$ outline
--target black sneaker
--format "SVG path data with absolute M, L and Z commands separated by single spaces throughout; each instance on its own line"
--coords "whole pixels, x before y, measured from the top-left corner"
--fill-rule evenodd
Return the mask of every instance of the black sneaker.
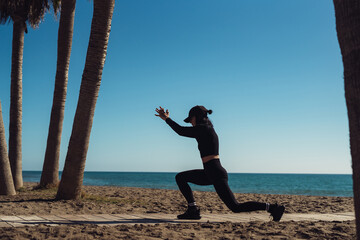
M 273 208 L 269 211 L 272 217 L 273 217 L 273 221 L 279 222 L 285 210 L 285 207 L 281 205 L 275 204 Z
M 198 207 L 188 207 L 188 208 L 185 213 L 182 214 L 177 216 L 178 219 L 188 219 L 197 220 L 201 219 L 200 212 L 200 208 Z

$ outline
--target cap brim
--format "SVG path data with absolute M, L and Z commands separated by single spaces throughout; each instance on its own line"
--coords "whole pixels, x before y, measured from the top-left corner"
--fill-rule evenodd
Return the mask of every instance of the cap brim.
M 190 117 L 186 117 L 188 118 L 184 119 L 184 122 L 189 123 L 190 123 Z

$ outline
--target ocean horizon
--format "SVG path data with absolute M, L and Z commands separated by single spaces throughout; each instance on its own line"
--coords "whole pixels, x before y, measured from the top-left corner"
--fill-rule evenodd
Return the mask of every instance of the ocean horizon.
M 234 193 L 278 194 L 289 195 L 331 196 L 344 197 L 353 197 L 352 178 L 352 174 L 312 174 L 262 173 L 229 173 L 229 185 Z M 162 189 L 179 190 L 175 181 L 176 172 L 105 172 L 85 171 L 84 176 L 83 185 L 104 186 L 135 187 Z M 40 182 L 41 171 L 23 171 L 23 178 L 24 182 Z M 194 184 L 190 184 L 193 191 L 215 191 L 213 186 L 199 186 Z

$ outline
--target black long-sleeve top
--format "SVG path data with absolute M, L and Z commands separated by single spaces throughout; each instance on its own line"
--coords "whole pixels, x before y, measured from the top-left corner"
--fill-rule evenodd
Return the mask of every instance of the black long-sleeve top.
M 205 124 L 200 124 L 193 127 L 185 127 L 181 126 L 171 119 L 167 117 L 166 122 L 178 135 L 197 139 L 198 144 L 198 148 L 200 152 L 201 157 L 203 157 L 211 155 L 218 155 L 219 153 L 219 144 L 218 137 L 213 127 L 209 125 Z

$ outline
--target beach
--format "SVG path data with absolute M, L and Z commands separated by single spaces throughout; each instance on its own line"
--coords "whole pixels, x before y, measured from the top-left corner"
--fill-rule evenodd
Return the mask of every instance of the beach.
M 241 238 L 248 239 L 307 239 L 311 238 L 324 239 L 355 239 L 355 221 L 339 221 L 327 222 L 323 221 L 313 222 L 308 221 L 294 222 L 272 222 L 269 218 L 269 222 L 257 221 L 246 223 L 191 223 L 171 224 L 167 223 L 152 225 L 143 224 L 111 226 L 83 225 L 47 226 L 43 225 L 17 228 L 0 228 L 0 239 L 53 239 L 57 238 L 78 239 L 207 239 L 237 239 Z M 25 183 L 24 188 L 15 196 L 0 196 L 1 206 L 0 205 L 1 215 L 34 215 L 84 214 L 159 213 L 179 214 L 185 210 L 186 203 L 179 191 L 173 190 L 123 187 L 93 186 L 83 186 L 82 199 L 74 201 L 55 201 L 56 188 L 41 190 L 33 190 L 37 183 Z M 247 194 L 236 193 L 235 196 L 239 202 L 256 201 L 282 204 L 286 206 L 286 213 L 337 213 L 353 211 L 353 197 L 336 197 L 289 195 Z M 215 192 L 207 192 L 195 191 L 194 196 L 203 213 L 213 213 L 234 214 L 222 202 Z

